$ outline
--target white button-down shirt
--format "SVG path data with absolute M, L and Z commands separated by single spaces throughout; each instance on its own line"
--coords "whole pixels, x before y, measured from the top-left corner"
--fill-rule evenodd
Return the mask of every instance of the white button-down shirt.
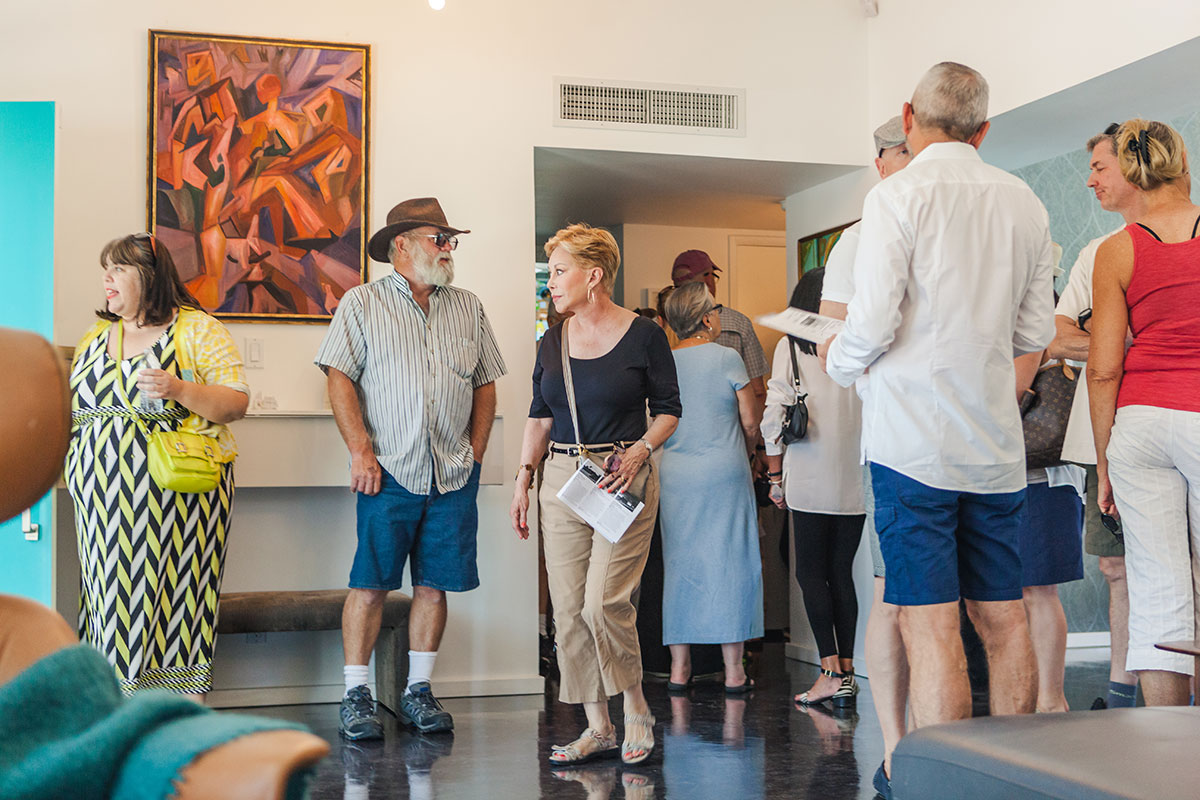
M 1047 214 L 1040 201 L 1023 181 L 983 162 L 973 147 L 964 143 L 937 143 L 927 146 L 905 169 L 879 184 L 866 197 L 855 269 L 855 290 L 844 329 L 829 349 L 828 374 L 845 387 L 870 368 L 870 389 L 864 398 L 863 457 L 935 488 L 982 493 L 1014 492 L 1025 487 L 1024 441 L 1015 392 L 1014 356 L 1043 350 L 1054 337 L 1053 264 Z

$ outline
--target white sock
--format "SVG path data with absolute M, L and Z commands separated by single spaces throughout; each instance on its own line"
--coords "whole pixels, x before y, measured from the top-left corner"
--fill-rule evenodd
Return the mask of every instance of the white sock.
M 344 670 L 345 692 L 348 694 L 350 690 L 359 686 L 367 685 L 368 679 L 368 665 L 345 665 Z
M 416 683 L 424 681 L 430 681 L 437 655 L 437 651 L 427 652 L 421 652 L 409 650 L 409 671 L 407 683 L 407 688 L 410 689 Z

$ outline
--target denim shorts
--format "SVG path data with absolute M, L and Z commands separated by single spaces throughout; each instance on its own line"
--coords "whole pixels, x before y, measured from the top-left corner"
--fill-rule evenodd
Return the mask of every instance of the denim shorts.
M 357 494 L 357 546 L 349 580 L 350 588 L 392 590 L 402 587 L 404 566 L 411 554 L 410 575 L 412 584 L 447 591 L 467 591 L 478 587 L 477 544 L 478 511 L 476 503 L 481 466 L 475 462 L 466 485 L 460 489 L 443 494 L 434 487 L 428 495 L 413 494 L 402 487 L 387 471 L 383 469 L 380 492 L 373 496 Z
M 1025 502 L 1025 489 L 1007 493 L 987 494 L 938 489 L 923 484 L 889 468 L 872 463 L 871 468 L 875 505 L 875 522 L 886 567 L 885 602 L 897 605 L 924 605 L 955 602 L 961 597 L 979 601 L 1021 600 L 1022 596 L 1022 569 L 1019 547 L 1019 530 Z
M 1020 548 L 1024 586 L 1054 585 L 1082 579 L 1084 575 L 1082 548 L 1083 505 L 1081 499 L 1073 486 L 1066 485 L 1051 488 L 1047 483 L 1030 483 L 1026 489 L 1026 507 L 1020 523 Z

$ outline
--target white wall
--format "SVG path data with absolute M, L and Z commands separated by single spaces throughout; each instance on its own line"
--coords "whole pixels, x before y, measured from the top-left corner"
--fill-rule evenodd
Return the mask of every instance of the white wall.
M 488 309 L 511 374 L 498 384 L 499 410 L 509 421 L 502 441 L 505 463 L 516 463 L 532 368 L 530 248 L 534 237 L 533 149 L 537 145 L 792 161 L 843 162 L 862 159 L 845 132 L 865 129 L 866 25 L 856 3 L 747 0 L 731 18 L 729 5 L 711 0 L 676 0 L 654 3 L 615 0 L 604 5 L 532 1 L 450 0 L 445 12 L 432 12 L 422 0 L 366 0 L 329 9 L 273 0 L 214 0 L 201 6 L 130 0 L 104 5 L 75 0 L 8 0 L 0 33 L 0 74 L 8 75 L 3 99 L 58 102 L 56 222 L 56 341 L 71 345 L 89 324 L 100 301 L 97 253 L 110 237 L 145 229 L 147 28 L 366 43 L 372 44 L 370 227 L 374 230 L 392 205 L 406 197 L 437 195 L 452 223 L 473 229 L 456 254 L 460 284 L 478 293 Z M 533 543 L 517 543 L 506 522 L 511 487 L 495 486 L 480 490 L 480 590 L 451 600 L 451 617 L 437 678 L 479 692 L 536 680 L 536 556 Z M 341 490 L 245 489 L 237 495 L 225 589 L 325 588 L 345 585 L 353 542 L 352 497 Z M 552 78 L 557 75 L 747 88 L 747 136 L 742 138 L 557 128 L 552 123 Z M 265 340 L 265 368 L 248 373 L 254 389 L 276 397 L 280 409 L 309 410 L 324 406 L 322 378 L 310 362 L 325 328 L 314 325 L 230 325 L 239 343 L 249 336 Z M 225 686 L 337 683 L 337 637 L 322 636 L 315 645 L 271 636 L 267 659 L 246 642 L 230 641 L 218 651 L 233 659 Z M 345 458 L 340 453 L 312 453 L 311 458 Z M 268 663 L 271 668 L 240 670 L 239 665 Z M 813 108 L 827 122 L 811 125 Z
M 925 69 L 942 60 L 960 61 L 978 69 L 989 81 L 991 93 L 990 112 L 992 116 L 1053 93 L 1200 35 L 1200 4 L 1183 0 L 1141 0 L 1134 4 L 1120 0 L 1007 0 L 1003 2 L 949 2 L 945 0 L 881 0 L 879 15 L 869 22 L 869 119 L 882 121 L 899 112 Z M 1164 79 L 1187 79 L 1165 75 Z

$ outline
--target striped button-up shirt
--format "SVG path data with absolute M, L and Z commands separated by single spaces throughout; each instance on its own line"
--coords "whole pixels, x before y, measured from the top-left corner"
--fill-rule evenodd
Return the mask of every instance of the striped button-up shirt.
M 408 281 L 394 271 L 379 280 L 353 288 L 342 299 L 314 361 L 321 369 L 336 368 L 356 383 L 366 428 L 379 463 L 402 487 L 415 494 L 429 494 L 434 486 L 441 494 L 464 487 L 473 466 L 470 426 L 474 390 L 505 374 L 506 369 L 480 299 L 470 292 L 453 286 L 436 288 L 430 297 L 428 316 L 414 299 Z

